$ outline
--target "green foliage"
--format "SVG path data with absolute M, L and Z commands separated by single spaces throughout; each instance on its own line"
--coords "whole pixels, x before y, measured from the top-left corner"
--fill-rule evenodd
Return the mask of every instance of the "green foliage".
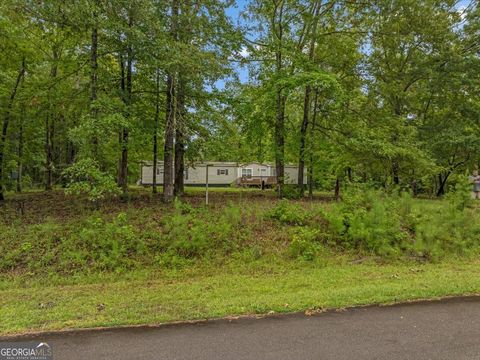
M 468 211 L 461 211 L 452 205 L 447 207 L 417 214 L 415 226 L 415 240 L 413 247 L 415 254 L 434 260 L 443 257 L 447 254 L 451 253 L 463 256 L 479 250 L 479 245 L 480 227 L 478 215 Z
M 314 72 L 304 72 L 296 74 L 295 75 L 279 79 L 276 84 L 278 86 L 289 91 L 297 90 L 299 88 L 304 88 L 306 85 L 318 89 L 324 93 L 328 93 L 328 96 L 336 102 L 338 102 L 343 96 L 343 89 L 335 74 L 319 71 Z
M 446 201 L 436 204 L 436 206 L 426 206 L 421 209 L 413 207 L 410 212 L 409 217 L 409 228 L 415 235 L 413 247 L 414 252 L 428 259 L 438 259 L 450 253 L 457 254 L 463 256 L 476 252 L 480 247 L 480 217 L 477 211 L 476 207 L 472 207 L 473 202 L 471 198 L 471 186 L 464 177 L 460 177 L 456 190 L 448 194 Z
M 14 269 L 37 273 L 52 271 L 67 273 L 106 271 L 121 271 L 155 264 L 166 267 L 182 267 L 190 263 L 203 259 L 207 260 L 230 255 L 252 247 L 248 244 L 255 221 L 255 217 L 250 217 L 251 224 L 246 223 L 248 217 L 252 214 L 236 205 L 228 205 L 220 211 L 214 211 L 207 208 L 194 208 L 190 205 L 177 202 L 175 208 L 164 214 L 160 223 L 150 218 L 150 213 L 139 210 L 132 212 L 141 219 L 134 221 L 124 213 L 120 213 L 110 220 L 99 213 L 88 217 L 83 221 L 64 224 L 51 221 L 29 226 L 1 225 L 0 240 L 0 271 L 10 271 Z M 252 252 L 253 257 L 258 249 Z
M 204 262 L 222 262 L 234 259 L 246 262 L 258 261 L 269 256 L 283 256 L 310 261 L 320 259 L 325 251 L 346 252 L 354 254 L 374 255 L 384 258 L 412 257 L 425 261 L 433 261 L 450 256 L 470 256 L 480 253 L 480 217 L 475 207 L 459 207 L 458 202 L 447 200 L 436 201 L 414 199 L 407 193 L 389 195 L 380 191 L 363 188 L 345 192 L 343 201 L 336 203 L 300 202 L 283 200 L 273 204 L 252 205 L 251 200 L 241 204 L 231 203 L 216 207 L 200 207 L 177 200 L 174 207 L 163 207 L 156 204 L 151 208 L 133 207 L 124 212 L 102 206 L 105 212 L 96 211 L 80 220 L 50 218 L 41 222 L 16 220 L 10 223 L 0 222 L 0 271 L 4 273 L 33 274 L 53 273 L 68 274 L 99 272 L 120 272 L 148 267 L 169 268 L 180 268 Z
M 113 221 L 107 222 L 99 218 L 92 218 L 87 221 L 86 226 L 81 229 L 74 241 L 79 244 L 81 248 L 88 248 L 89 254 L 85 254 L 89 263 L 102 270 L 119 270 L 133 267 L 135 259 L 142 256 L 146 251 L 145 245 L 142 241 L 138 241 L 137 236 L 132 226 L 128 224 L 126 214 L 120 213 Z M 67 259 L 68 264 L 76 264 L 68 259 Z
M 449 192 L 446 197 L 446 200 L 450 202 L 452 206 L 458 208 L 458 210 L 462 211 L 473 204 L 472 193 L 472 185 L 469 181 L 468 177 L 464 175 L 456 175 L 452 181 L 454 185 L 452 191 Z
M 24 229 L 19 229 L 12 227 L 5 229 L 0 238 L 1 247 L 4 251 L 0 257 L 0 270 L 5 271 L 12 268 L 20 268 L 37 273 L 48 271 L 55 271 L 67 273 L 105 271 L 122 271 L 135 267 L 138 262 L 146 253 L 147 245 L 138 236 L 138 230 L 128 223 L 126 215 L 121 213 L 111 221 L 106 221 L 99 217 L 93 216 L 87 219 L 82 223 L 73 224 L 72 227 L 63 227 L 58 224 L 47 222 Z M 17 231 L 21 231 L 23 235 L 20 245 L 16 246 L 14 239 L 18 235 Z
M 277 220 L 279 223 L 291 225 L 303 225 L 306 220 L 306 215 L 304 209 L 297 205 L 293 204 L 285 199 L 278 202 L 277 205 L 267 212 L 265 215 L 266 218 L 271 219 Z
M 364 7 L 354 2 L 320 9 L 322 3 L 287 1 L 280 6 L 256 0 L 249 2 L 242 13 L 247 28 L 256 29 L 258 47 L 245 40 L 241 27 L 235 26 L 227 14 L 232 1 L 208 1 L 199 6 L 186 2 L 163 2 L 148 0 L 89 2 L 6 0 L 0 4 L 0 31 L 4 53 L 10 54 L 0 60 L 0 102 L 2 106 L 1 126 L 8 132 L 0 142 L 2 189 L 14 190 L 15 184 L 9 176 L 21 167 L 25 186 L 40 186 L 52 178 L 54 184 L 62 184 L 61 172 L 76 159 L 92 158 L 99 165 L 94 185 L 84 182 L 71 186 L 71 193 L 89 193 L 94 201 L 117 191 L 108 177 L 124 177 L 125 171 L 119 172 L 119 158 L 128 159 L 129 184 L 138 180 L 138 162 L 152 159 L 153 139 L 165 134 L 165 106 L 164 79 L 175 73 L 175 95 L 171 100 L 183 121 L 177 121 L 177 130 L 185 134 L 185 161 L 207 160 L 298 162 L 301 153 L 319 188 L 332 190 L 337 177 L 343 185 L 346 172 L 352 181 L 407 188 L 415 183 L 419 193 L 442 196 L 455 174 L 471 170 L 477 165 L 480 148 L 478 120 L 480 113 L 477 76 L 480 63 L 475 47 L 464 46 L 477 41 L 479 24 L 477 6 L 467 6 L 459 15 L 457 3 L 428 1 L 384 2 Z M 237 63 L 250 65 L 249 78 L 238 82 Z M 284 196 L 292 200 L 300 196 L 296 189 L 285 187 Z M 17 85 L 18 73 L 24 58 L 26 71 Z M 99 39 L 96 47 L 92 42 L 94 29 Z M 220 79 L 226 86 L 220 89 L 215 86 Z M 33 17 L 18 8 L 29 8 Z M 276 30 L 282 28 L 280 39 Z
M 431 202 L 415 200 L 406 192 L 399 195 L 387 195 L 379 191 L 368 190 L 348 192 L 345 196 L 345 201 L 322 213 L 328 224 L 328 231 L 333 238 L 334 243 L 339 244 L 345 248 L 365 250 L 383 256 L 397 256 L 401 254 L 408 254 L 429 259 L 437 259 L 451 253 L 460 255 L 469 253 L 478 249 L 480 244 L 478 237 L 480 233 L 480 218 L 474 210 L 464 206 L 467 199 L 465 188 L 460 187 L 459 191 L 450 196 L 448 201 Z
M 177 198 L 175 198 L 174 204 L 175 210 L 176 208 L 177 213 L 184 214 L 193 214 L 195 210 L 190 204 L 183 202 Z
M 302 258 L 305 260 L 311 261 L 315 259 L 318 253 L 320 248 L 319 239 L 319 230 L 305 227 L 303 228 L 295 228 L 292 237 L 289 247 L 290 255 L 294 258 Z
M 106 197 L 119 195 L 121 192 L 114 179 L 110 175 L 106 174 L 100 170 L 98 164 L 93 159 L 84 159 L 78 161 L 64 171 L 63 175 L 67 180 L 67 186 L 65 192 L 68 194 L 82 194 L 86 195 L 90 201 L 95 202 L 106 198 Z
M 229 253 L 235 250 L 241 241 L 248 233 L 240 231 L 241 217 L 241 212 L 239 208 L 234 206 L 227 206 L 224 210 L 221 215 L 211 213 L 207 211 L 203 212 L 185 213 L 182 208 L 185 208 L 185 204 L 181 206 L 169 217 L 165 220 L 164 241 L 166 245 L 167 253 L 171 253 L 186 258 L 198 258 L 210 255 L 218 251 L 222 253 Z
M 337 237 L 339 243 L 347 248 L 351 248 L 364 249 L 382 255 L 390 254 L 400 247 L 401 247 L 407 235 L 402 231 L 400 218 L 397 213 L 396 201 L 380 192 L 371 190 L 356 191 L 352 190 L 344 195 L 344 202 L 336 205 L 332 211 L 323 213 L 329 224 L 330 229 Z
M 303 194 L 300 188 L 295 184 L 285 184 L 282 188 L 282 198 L 287 199 L 292 199 L 290 200 L 296 199 L 300 199 L 303 195 Z

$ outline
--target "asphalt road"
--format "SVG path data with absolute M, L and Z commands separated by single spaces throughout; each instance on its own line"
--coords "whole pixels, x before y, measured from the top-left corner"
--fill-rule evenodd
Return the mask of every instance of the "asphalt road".
M 311 359 L 321 360 L 398 359 L 446 359 L 451 360 L 480 359 L 480 298 L 471 297 L 441 301 L 381 307 L 356 308 L 341 312 L 329 312 L 313 316 L 306 316 L 301 314 L 255 319 L 224 320 L 195 324 L 162 326 L 154 328 L 143 328 L 71 332 L 17 338 L 23 341 L 30 339 L 47 342 L 53 347 L 54 359 L 82 360 L 111 359 L 119 360 L 148 359 L 178 360 L 183 359 L 207 360 L 252 359 L 256 360 L 267 359 L 277 360 L 290 359 L 296 360 Z

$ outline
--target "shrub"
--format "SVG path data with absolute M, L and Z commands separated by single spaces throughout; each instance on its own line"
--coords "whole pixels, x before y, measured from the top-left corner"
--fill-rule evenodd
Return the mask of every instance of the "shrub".
M 88 220 L 86 226 L 81 229 L 77 236 L 73 235 L 80 248 L 88 248 L 87 261 L 89 265 L 101 270 L 112 270 L 119 271 L 134 266 L 135 259 L 144 254 L 146 250 L 143 242 L 139 241 L 134 231 L 133 226 L 128 224 L 126 214 L 121 213 L 112 221 L 108 222 L 95 217 Z
M 155 258 L 156 261 L 161 267 L 175 269 L 179 269 L 191 264 L 192 260 L 191 259 L 187 259 L 177 254 L 175 251 L 171 250 L 164 253 L 158 254 Z
M 41 273 L 48 271 L 67 273 L 98 271 L 119 271 L 156 264 L 168 267 L 181 267 L 197 259 L 206 258 L 215 255 L 229 254 L 242 249 L 251 232 L 243 226 L 244 211 L 239 206 L 227 206 L 222 213 L 207 209 L 203 211 L 179 204 L 172 213 L 165 214 L 161 224 L 149 219 L 142 218 L 142 224 L 134 224 L 123 212 L 109 221 L 96 214 L 83 221 L 66 224 L 47 222 L 39 225 L 19 226 L 0 226 L 0 270 L 4 271 L 17 270 Z
M 300 199 L 302 196 L 302 192 L 297 185 L 291 184 L 284 184 L 282 190 L 282 197 L 285 199 Z
M 315 229 L 299 227 L 295 229 L 292 236 L 292 240 L 289 246 L 289 250 L 290 254 L 293 258 L 298 258 L 300 257 L 306 260 L 310 261 L 314 260 L 316 256 L 320 246 L 317 240 L 318 240 L 319 231 Z
M 287 200 L 282 200 L 277 203 L 277 205 L 265 214 L 266 218 L 276 220 L 281 223 L 291 225 L 303 225 L 306 220 L 306 215 L 304 210 L 300 206 L 292 204 Z
M 414 226 L 415 240 L 412 249 L 415 254 L 431 259 L 437 259 L 451 253 L 461 255 L 465 255 L 479 249 L 480 227 L 480 220 L 475 211 L 468 209 L 459 210 L 457 203 L 444 203 L 434 208 L 424 208 L 421 212 L 417 210 Z
M 199 258 L 208 256 L 216 252 L 224 254 L 237 250 L 243 241 L 249 234 L 248 229 L 241 228 L 242 220 L 242 210 L 237 206 L 227 205 L 221 214 L 207 210 L 200 212 L 183 214 L 181 208 L 177 208 L 174 214 L 165 219 L 165 251 L 171 251 L 180 256 L 186 258 Z
M 446 199 L 448 201 L 459 210 L 463 211 L 466 208 L 472 205 L 473 201 L 471 196 L 472 190 L 472 185 L 469 181 L 467 176 L 463 175 L 457 175 L 453 180 L 454 185 L 452 190 L 447 194 Z
M 46 222 L 42 224 L 38 224 L 26 227 L 24 226 L 6 226 L 0 225 L 0 269 L 2 272 L 19 269 L 31 271 L 35 271 L 49 268 L 54 265 L 54 260 L 58 253 L 61 253 L 61 244 L 59 241 L 62 227 L 57 224 Z
M 238 204 L 230 204 L 218 208 L 196 207 L 177 201 L 172 209 L 164 208 L 159 216 L 157 205 L 149 211 L 137 208 L 129 210 L 129 217 L 123 213 L 114 216 L 97 212 L 82 220 L 63 218 L 42 220 L 42 224 L 35 224 L 20 218 L 12 224 L 0 222 L 0 272 L 41 274 L 50 273 L 69 274 L 106 271 L 117 272 L 154 265 L 163 267 L 178 268 L 190 265 L 199 261 L 224 260 L 226 256 L 233 256 L 240 262 L 255 261 L 262 257 L 284 253 L 295 259 L 314 260 L 329 246 L 384 256 L 401 255 L 433 260 L 453 254 L 464 255 L 478 254 L 480 247 L 480 216 L 474 208 L 460 205 L 465 197 L 458 193 L 438 201 L 414 199 L 409 194 L 389 195 L 376 190 L 362 189 L 355 192 L 347 192 L 344 201 L 336 203 L 312 203 L 306 211 L 300 204 L 282 200 L 262 215 L 258 211 L 264 207 L 243 207 Z M 263 218 L 275 220 L 264 224 Z
M 456 254 L 463 255 L 479 250 L 480 224 L 480 218 L 473 209 L 468 208 L 470 193 L 466 191 L 464 187 L 460 187 L 455 193 L 448 196 L 446 201 L 434 201 L 414 200 L 407 192 L 399 195 L 387 195 L 381 192 L 372 190 L 357 191 L 345 197 L 344 202 L 333 205 L 331 209 L 322 213 L 328 224 L 328 234 L 330 239 L 336 243 L 346 248 L 361 249 L 369 251 L 381 256 L 386 255 L 410 254 L 428 259 L 437 259 L 448 254 Z
M 101 171 L 96 161 L 89 159 L 84 159 L 78 161 L 63 172 L 63 175 L 67 181 L 67 184 L 65 192 L 68 194 L 73 194 L 78 195 L 83 194 L 87 195 L 89 200 L 93 202 L 96 202 L 110 196 L 120 195 L 121 191 L 112 177 Z
M 177 198 L 175 198 L 174 205 L 176 211 L 182 214 L 191 214 L 195 212 L 195 210 L 190 204 L 182 202 L 182 201 Z
M 323 216 L 327 219 L 329 232 L 335 235 L 334 239 L 341 245 L 347 248 L 361 249 L 373 252 L 380 255 L 386 255 L 396 253 L 405 246 L 404 242 L 408 239 L 408 234 L 402 226 L 402 219 L 399 213 L 401 209 L 405 210 L 408 207 L 403 207 L 399 206 L 399 198 L 394 196 L 388 196 L 380 191 L 363 189 L 360 191 L 356 190 L 347 192 L 344 197 L 344 201 L 333 206 L 331 210 L 323 212 Z
M 133 226 L 128 224 L 126 215 L 121 213 L 111 221 L 106 221 L 97 216 L 90 217 L 80 223 L 74 223 L 67 226 L 48 222 L 23 228 L 10 227 L 0 234 L 0 270 L 5 271 L 13 269 L 20 269 L 31 272 L 40 273 L 52 271 L 66 273 L 101 271 L 122 271 L 137 266 L 140 262 L 143 266 L 148 262 L 145 256 L 148 252 L 146 243 L 139 237 Z M 18 245 L 16 239 L 21 237 L 22 241 Z
M 406 237 L 406 233 L 401 228 L 398 214 L 396 214 L 392 203 L 386 203 L 375 201 L 369 209 L 360 209 L 349 216 L 348 223 L 348 236 L 352 243 L 359 247 L 361 247 L 381 255 L 393 254 L 397 248 L 401 246 Z

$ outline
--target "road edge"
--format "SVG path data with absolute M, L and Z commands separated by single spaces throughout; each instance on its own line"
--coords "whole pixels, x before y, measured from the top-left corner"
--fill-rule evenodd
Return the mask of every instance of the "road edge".
M 303 311 L 284 312 L 280 313 L 276 312 L 272 312 L 261 314 L 251 314 L 233 315 L 224 317 L 190 320 L 184 320 L 160 323 L 129 325 L 95 327 L 77 328 L 67 328 L 58 330 L 36 331 L 29 331 L 4 335 L 0 335 L 0 341 L 10 341 L 32 339 L 43 337 L 61 335 L 72 335 L 82 333 L 99 333 L 104 332 L 136 330 L 158 329 L 172 327 L 199 325 L 204 325 L 214 323 L 220 323 L 247 320 L 255 320 L 269 318 L 279 318 L 301 316 L 307 317 L 312 316 L 321 316 L 327 314 L 353 311 L 361 309 L 366 309 L 375 307 L 382 308 L 415 305 L 426 303 L 444 303 L 460 301 L 476 301 L 480 302 L 480 293 L 415 299 L 395 302 L 379 303 L 360 305 L 355 305 L 342 308 L 329 308 L 307 309 Z

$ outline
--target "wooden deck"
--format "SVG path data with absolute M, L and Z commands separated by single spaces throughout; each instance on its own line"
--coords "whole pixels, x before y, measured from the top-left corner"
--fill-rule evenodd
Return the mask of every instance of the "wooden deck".
M 251 177 L 242 177 L 237 179 L 237 184 L 238 186 L 247 187 L 260 187 L 258 188 L 272 187 L 277 184 L 275 176 L 253 176 Z

